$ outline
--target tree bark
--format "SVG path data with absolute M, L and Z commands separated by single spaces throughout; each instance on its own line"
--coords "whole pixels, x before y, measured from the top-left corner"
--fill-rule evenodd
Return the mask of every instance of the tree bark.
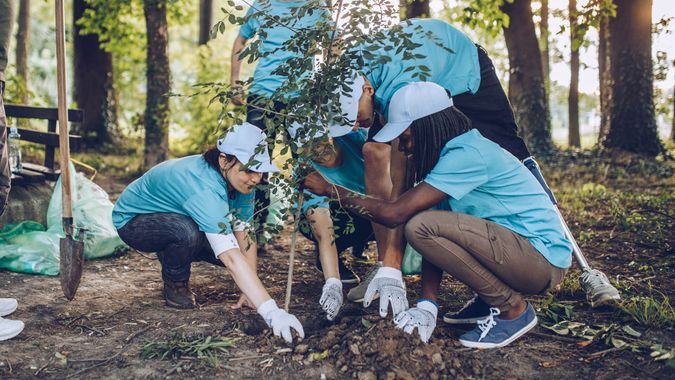
M 512 3 L 505 3 L 501 8 L 510 18 L 510 26 L 503 29 L 509 56 L 510 69 L 509 96 L 521 134 L 532 153 L 539 155 L 548 155 L 554 151 L 550 129 L 550 122 L 547 108 L 541 57 L 537 40 L 531 7 L 531 0 L 516 0 Z
M 544 78 L 546 97 L 546 106 L 550 113 L 549 103 L 550 91 L 550 63 L 549 34 L 550 36 L 549 27 L 549 11 L 548 0 L 541 0 L 541 8 L 540 15 L 541 19 L 540 24 L 540 43 L 542 66 Z
M 578 30 L 577 23 L 577 5 L 576 0 L 569 0 L 568 6 L 570 27 L 570 42 L 571 54 L 570 69 L 571 73 L 568 97 L 568 118 L 569 122 L 568 137 L 568 145 L 571 147 L 580 147 L 579 114 L 579 95 L 578 91 L 579 81 L 579 51 L 580 41 L 576 41 L 579 37 L 577 32 Z
M 86 146 L 95 147 L 112 142 L 112 133 L 117 129 L 117 101 L 113 78 L 113 66 L 112 55 L 101 48 L 97 34 L 81 35 L 81 27 L 76 23 L 90 7 L 85 0 L 74 0 L 73 5 L 73 30 L 74 36 L 73 40 L 74 52 L 74 99 L 77 103 L 78 108 L 83 109 L 85 117 L 84 122 L 74 128 L 75 133 L 82 135 Z
M 671 133 L 670 138 L 671 142 L 675 142 L 675 87 L 674 85 L 673 98 L 673 112 L 671 124 Z M 675 61 L 673 61 L 674 67 L 675 65 Z
M 147 41 L 147 54 L 146 58 L 147 66 L 146 76 L 147 80 L 147 89 L 146 108 L 144 117 L 145 133 L 144 168 L 147 169 L 161 162 L 165 161 L 168 157 L 169 94 L 171 87 L 171 79 L 168 52 L 168 28 L 166 6 L 166 0 L 144 0 L 144 12 L 146 21 Z
M 598 61 L 599 65 L 599 82 L 600 108 L 601 120 L 600 124 L 599 139 L 608 134 L 609 126 L 609 120 L 611 100 L 611 76 L 609 70 L 609 18 L 605 17 L 600 20 L 599 29 Z
M 611 107 L 607 134 L 600 141 L 602 146 L 608 148 L 617 148 L 650 156 L 655 156 L 665 151 L 658 137 L 653 96 L 653 66 L 651 53 L 652 29 L 651 17 L 652 7 L 652 0 L 613 0 L 616 7 L 616 17 L 609 20 L 609 45 L 611 84 Z
M 198 45 L 205 45 L 210 39 L 210 30 L 212 25 L 213 5 L 213 0 L 200 0 L 199 35 Z
M 19 96 L 23 104 L 28 104 L 29 100 L 28 79 L 29 81 L 28 68 L 28 48 L 29 40 L 30 18 L 30 0 L 24 0 L 19 2 L 18 19 L 18 30 L 16 38 L 17 42 L 15 50 L 16 58 L 16 73 L 20 81 Z
M 416 18 L 426 18 L 430 17 L 430 9 L 429 0 L 400 0 L 400 16 L 401 20 Z

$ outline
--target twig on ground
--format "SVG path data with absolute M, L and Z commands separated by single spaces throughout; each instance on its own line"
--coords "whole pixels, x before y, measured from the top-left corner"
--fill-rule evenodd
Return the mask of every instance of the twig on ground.
M 71 378 L 79 376 L 79 375 L 88 371 L 92 369 L 109 363 L 119 356 L 121 353 L 125 351 L 127 347 L 123 346 L 119 351 L 112 356 L 108 358 L 102 359 L 84 359 L 79 361 L 94 361 L 98 360 L 99 362 L 89 367 L 87 367 L 74 373 L 67 376 L 66 378 Z M 75 360 L 71 360 L 71 362 L 76 362 Z
M 535 331 L 531 331 L 530 334 L 545 338 L 554 339 L 564 342 L 571 343 L 578 343 L 582 341 L 582 340 L 567 337 L 556 335 L 543 333 Z
M 41 367 L 35 372 L 34 376 L 36 376 L 36 377 L 45 369 L 50 365 L 51 365 L 54 359 L 55 358 L 51 358 L 45 365 Z
M 229 358 L 228 361 L 236 361 L 254 359 L 262 358 L 266 355 L 250 355 L 248 356 Z
M 584 358 L 587 360 L 593 360 L 610 353 L 623 350 L 627 348 L 628 348 L 628 346 L 625 346 L 621 347 L 614 347 L 594 353 L 589 355 Z
M 125 338 L 124 342 L 128 344 L 129 343 L 135 338 L 140 335 L 146 332 L 152 328 L 152 326 L 148 326 L 140 330 L 133 332 Z

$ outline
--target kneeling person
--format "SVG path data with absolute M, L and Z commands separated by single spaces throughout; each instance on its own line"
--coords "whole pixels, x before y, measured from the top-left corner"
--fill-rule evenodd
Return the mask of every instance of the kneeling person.
M 245 303 L 255 307 L 277 336 L 282 336 L 288 342 L 292 341 L 291 329 L 295 329 L 303 338 L 303 329 L 296 317 L 278 308 L 265 289 L 257 276 L 257 248 L 255 242 L 248 239 L 247 224 L 253 214 L 255 188 L 264 173 L 279 171 L 271 162 L 267 152 L 266 135 L 253 125 L 245 123 L 233 127 L 217 145 L 203 154 L 170 160 L 155 166 L 125 189 L 113 209 L 113 221 L 122 240 L 136 250 L 157 253 L 161 265 L 165 299 L 168 306 L 185 309 L 194 308 L 194 297 L 189 287 L 191 262 L 204 261 L 226 267 L 243 294 L 238 305 Z M 258 145 L 265 145 L 262 153 L 255 153 Z

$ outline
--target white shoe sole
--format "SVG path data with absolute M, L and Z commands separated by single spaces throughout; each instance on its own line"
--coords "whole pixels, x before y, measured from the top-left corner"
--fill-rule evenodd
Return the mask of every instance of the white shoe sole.
M 620 300 L 620 295 L 618 294 L 602 294 L 598 296 L 597 295 L 596 299 L 587 299 L 590 304 L 592 308 L 598 307 L 610 303 Z
M 473 348 L 485 349 L 494 348 L 498 348 L 503 347 L 511 343 L 532 329 L 537 325 L 538 321 L 536 317 L 527 325 L 513 335 L 508 339 L 500 343 L 491 343 L 481 342 L 467 341 L 460 339 L 458 340 L 463 346 Z
M 16 330 L 9 332 L 1 334 L 0 335 L 0 341 L 3 341 L 11 339 L 15 337 L 20 334 L 23 330 L 25 326 L 23 323 L 21 323 L 20 328 Z
M 477 318 L 460 319 L 450 318 L 443 316 L 443 321 L 447 324 L 455 325 L 466 324 L 475 324 L 480 320 L 482 320 L 488 317 L 488 315 L 485 315 L 485 316 Z
M 17 309 L 18 305 L 18 303 L 13 303 L 15 304 L 11 307 L 6 309 L 0 309 L 0 317 L 3 317 L 12 314 Z

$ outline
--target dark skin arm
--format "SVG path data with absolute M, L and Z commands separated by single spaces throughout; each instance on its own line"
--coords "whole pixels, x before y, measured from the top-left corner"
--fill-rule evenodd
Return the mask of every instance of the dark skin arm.
M 399 198 L 392 201 L 363 196 L 336 185 L 331 184 L 317 172 L 313 172 L 306 177 L 304 184 L 308 190 L 318 195 L 330 196 L 331 198 L 338 199 L 343 207 L 347 207 L 359 214 L 375 222 L 392 228 L 405 223 L 416 214 L 426 210 L 446 199 L 447 194 L 423 182 L 406 192 Z

